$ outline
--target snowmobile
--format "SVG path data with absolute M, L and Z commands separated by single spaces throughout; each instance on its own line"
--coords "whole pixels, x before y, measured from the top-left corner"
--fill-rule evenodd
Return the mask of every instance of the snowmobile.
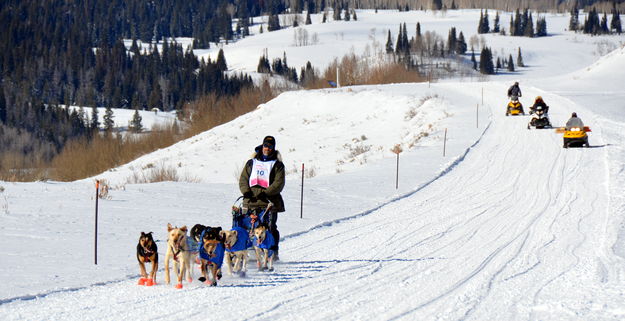
M 577 127 L 572 127 L 568 129 L 564 127 L 559 128 L 555 131 L 564 133 L 563 138 L 563 148 L 574 147 L 589 147 L 588 138 L 587 132 L 592 132 L 588 126 L 584 126 L 583 128 Z
M 508 103 L 506 111 L 506 116 L 513 115 L 525 115 L 522 105 L 518 99 L 513 99 Z
M 552 126 L 548 117 L 543 107 L 539 105 L 532 111 L 530 113 L 534 115 L 530 121 L 527 126 L 527 129 L 531 129 L 529 128 L 534 127 L 537 129 L 548 128 L 552 127 Z

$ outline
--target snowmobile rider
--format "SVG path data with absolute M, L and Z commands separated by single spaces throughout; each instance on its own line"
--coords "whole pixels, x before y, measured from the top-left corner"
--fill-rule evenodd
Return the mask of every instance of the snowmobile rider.
M 518 98 L 522 96 L 522 94 L 518 82 L 515 82 L 508 90 L 507 94 L 510 99 L 514 101 L 518 101 Z
M 278 212 L 285 212 L 284 202 L 281 193 L 285 185 L 285 167 L 281 160 L 281 153 L 275 149 L 276 145 L 276 139 L 272 136 L 266 136 L 263 140 L 263 144 L 256 147 L 251 159 L 247 161 L 240 175 L 239 182 L 239 187 L 243 197 L 243 202 L 242 207 L 248 209 L 248 211 L 254 211 L 258 214 L 263 210 L 271 203 L 271 207 L 265 215 L 269 214 L 269 229 L 275 241 L 274 245 L 270 250 L 274 250 L 274 260 L 278 260 L 278 246 L 280 235 L 277 226 Z
M 549 108 L 543 100 L 541 96 L 537 96 L 534 103 L 530 108 L 530 114 L 533 114 L 538 106 L 541 106 L 543 110 L 545 115 L 548 113 Z
M 584 125 L 581 119 L 577 117 L 577 116 L 576 112 L 573 112 L 571 117 L 567 122 L 565 126 L 566 130 L 571 130 L 571 128 L 576 127 L 581 128 L 579 129 L 584 128 Z

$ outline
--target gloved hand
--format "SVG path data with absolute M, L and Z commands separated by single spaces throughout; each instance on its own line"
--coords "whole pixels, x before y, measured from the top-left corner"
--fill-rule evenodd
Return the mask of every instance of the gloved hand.
M 265 192 L 261 192 L 257 197 L 258 199 L 266 201 L 267 199 L 267 194 Z
M 247 199 L 250 199 L 254 197 L 254 196 L 253 192 L 249 191 L 246 191 L 248 192 L 243 193 L 243 197 Z

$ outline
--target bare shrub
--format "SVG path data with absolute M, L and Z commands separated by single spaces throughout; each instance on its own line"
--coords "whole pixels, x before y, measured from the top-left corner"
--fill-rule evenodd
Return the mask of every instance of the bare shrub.
M 111 199 L 111 197 L 109 194 L 110 185 L 109 184 L 107 180 L 103 179 L 101 179 L 100 181 L 99 179 L 98 198 L 103 199 Z
M 316 170 L 315 166 L 310 166 L 312 167 L 305 168 L 305 177 L 308 178 L 312 178 L 316 176 Z
M 342 58 L 340 62 L 336 59 L 326 68 L 323 74 L 323 79 L 330 79 L 336 79 L 336 74 L 337 66 L 339 66 L 339 80 L 341 85 L 361 85 L 384 84 L 394 83 L 421 82 L 427 81 L 427 78 L 421 75 L 417 70 L 409 69 L 402 63 L 394 61 L 376 60 L 372 58 L 365 58 L 358 56 L 353 53 L 349 53 Z M 306 88 L 318 88 L 329 87 L 325 80 L 324 80 L 322 83 L 313 83 L 306 86 Z

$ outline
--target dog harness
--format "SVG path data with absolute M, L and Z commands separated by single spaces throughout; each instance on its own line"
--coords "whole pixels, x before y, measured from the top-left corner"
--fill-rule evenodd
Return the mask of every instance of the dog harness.
M 267 230 L 265 234 L 265 238 L 263 242 L 259 244 L 258 240 L 255 236 L 254 239 L 254 246 L 255 246 L 262 249 L 267 249 L 268 251 L 268 256 L 270 257 L 272 256 L 274 251 L 270 249 L 273 247 L 275 243 L 273 236 L 269 230 Z
M 142 247 L 143 249 L 143 254 L 144 262 L 148 263 L 152 262 L 151 261 L 150 257 L 156 252 L 144 247 Z
M 217 265 L 218 268 L 221 268 L 223 261 L 225 253 L 225 248 L 223 244 L 221 242 L 217 244 L 215 251 L 213 254 L 216 256 L 213 257 L 209 256 L 209 255 L 205 250 L 201 243 L 197 245 L 198 253 L 198 254 L 200 258 L 211 262 Z M 205 231 L 203 233 L 202 231 L 201 239 L 203 239 Z
M 247 231 L 244 229 L 240 227 L 234 227 L 230 230 L 232 231 L 236 231 L 237 233 L 237 240 L 235 243 L 230 249 L 226 248 L 225 250 L 229 252 L 234 252 L 238 251 L 245 250 L 251 246 L 252 245 Z

